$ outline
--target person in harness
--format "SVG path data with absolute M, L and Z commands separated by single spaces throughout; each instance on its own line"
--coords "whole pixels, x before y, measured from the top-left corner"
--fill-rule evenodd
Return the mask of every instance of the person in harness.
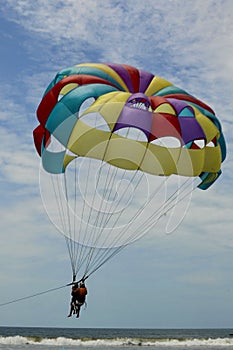
M 80 285 L 77 283 L 75 283 L 72 287 L 72 291 L 71 293 L 72 297 L 70 305 L 70 312 L 68 316 L 69 317 L 73 316 L 72 315 L 72 314 L 76 314 L 77 319 L 78 318 L 80 313 L 80 310 L 82 306 L 85 302 L 87 293 L 87 289 L 83 280 L 82 282 L 81 280 Z

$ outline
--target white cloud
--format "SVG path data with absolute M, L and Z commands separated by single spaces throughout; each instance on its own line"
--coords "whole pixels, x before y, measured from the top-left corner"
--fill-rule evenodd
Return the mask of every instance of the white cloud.
M 49 40 L 52 47 L 57 44 L 65 46 L 68 42 L 67 52 L 69 49 L 72 56 L 78 48 L 82 52 L 88 52 L 88 47 L 98 49 L 102 56 L 111 59 L 139 62 L 143 65 L 143 57 L 146 56 L 146 61 L 150 60 L 149 66 L 153 67 L 158 62 L 162 64 L 161 59 L 162 55 L 165 62 L 171 61 L 179 66 L 183 64 L 190 66 L 197 66 L 200 62 L 206 67 L 213 64 L 217 57 L 217 63 L 230 63 L 230 52 L 233 48 L 228 45 L 232 26 L 230 13 L 233 6 L 231 1 L 224 0 L 220 2 L 209 0 L 204 3 L 200 0 L 196 1 L 190 7 L 190 3 L 182 0 L 178 1 L 167 1 L 166 3 L 150 0 L 145 3 L 138 0 L 120 1 L 101 0 L 97 4 L 95 0 L 81 1 L 53 1 L 39 0 L 32 2 L 28 0 L 18 1 L 6 0 L 7 16 L 32 33 L 36 33 Z M 227 62 L 222 52 L 221 48 L 224 48 L 224 54 L 227 54 Z M 68 48 L 72 42 L 72 48 Z

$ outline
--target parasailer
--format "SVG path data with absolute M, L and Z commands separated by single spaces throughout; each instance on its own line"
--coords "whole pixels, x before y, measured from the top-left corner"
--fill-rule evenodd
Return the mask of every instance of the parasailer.
M 70 306 L 70 311 L 68 315 L 69 318 L 70 316 L 71 318 L 72 314 L 76 314 L 76 318 L 78 318 L 80 313 L 80 310 L 83 305 L 85 302 L 87 293 L 87 289 L 84 281 L 81 281 L 79 285 L 79 283 L 75 283 L 72 287 L 72 291 L 71 294 L 72 296 Z
M 42 198 L 47 212 L 53 223 L 65 237 L 71 264 L 74 284 L 77 276 L 85 280 L 111 258 L 129 244 L 138 239 L 154 228 L 169 211 L 168 225 L 176 227 L 175 218 L 185 216 L 185 210 L 178 211 L 178 203 L 189 197 L 195 187 L 206 190 L 214 183 L 221 173 L 221 165 L 226 155 L 226 146 L 220 123 L 213 110 L 208 105 L 164 79 L 149 72 L 128 65 L 109 63 L 85 63 L 68 68 L 59 72 L 46 90 L 37 111 L 39 125 L 33 132 L 36 149 L 42 160 L 41 177 L 40 181 Z

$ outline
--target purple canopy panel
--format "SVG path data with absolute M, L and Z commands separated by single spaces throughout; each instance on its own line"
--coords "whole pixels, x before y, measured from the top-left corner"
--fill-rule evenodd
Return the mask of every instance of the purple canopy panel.
M 116 124 L 115 123 L 114 131 L 124 128 L 129 127 L 133 127 L 139 129 L 144 132 L 148 140 L 150 135 L 152 122 L 152 112 L 147 111 L 138 109 L 137 108 L 125 106 L 120 115 Z
M 131 78 L 128 72 L 122 65 L 111 63 L 107 63 L 107 65 L 111 68 L 120 76 L 127 86 L 130 92 L 132 92 L 134 91 L 133 86 L 131 79 Z
M 186 144 L 192 141 L 200 139 L 206 139 L 205 134 L 203 131 L 203 130 L 195 118 L 185 117 L 181 117 L 180 119 L 179 117 L 179 122 L 181 130 L 181 134 L 184 144 Z
M 171 98 L 167 98 L 167 101 L 169 101 L 169 103 L 173 106 L 176 111 L 177 115 L 179 115 L 181 111 L 185 108 L 189 109 L 190 112 L 188 116 L 187 114 L 187 118 L 189 116 L 194 116 L 194 113 L 192 107 L 190 106 L 185 102 L 181 100 Z
M 148 72 L 143 70 L 139 70 L 140 77 L 140 81 L 139 92 L 145 92 L 145 91 L 148 87 L 150 83 L 154 77 L 154 75 Z

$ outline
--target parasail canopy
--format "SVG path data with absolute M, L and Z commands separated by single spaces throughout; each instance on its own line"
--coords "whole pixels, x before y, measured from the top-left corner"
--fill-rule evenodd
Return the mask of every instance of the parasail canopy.
M 137 239 L 150 230 L 167 211 L 174 210 L 181 197 L 186 197 L 191 188 L 198 187 L 205 190 L 211 186 L 221 173 L 221 164 L 226 156 L 226 146 L 220 123 L 214 112 L 208 105 L 162 78 L 128 65 L 108 63 L 85 63 L 60 71 L 47 88 L 37 111 L 39 125 L 33 132 L 35 145 L 38 153 L 41 157 L 44 173 L 51 175 L 52 183 L 46 179 L 41 180 L 42 196 L 48 213 L 53 222 L 66 237 L 74 276 L 82 269 L 81 275 L 86 277 L 95 271 L 124 246 Z M 167 183 L 171 177 L 171 184 Z M 172 195 L 170 188 L 174 189 Z

